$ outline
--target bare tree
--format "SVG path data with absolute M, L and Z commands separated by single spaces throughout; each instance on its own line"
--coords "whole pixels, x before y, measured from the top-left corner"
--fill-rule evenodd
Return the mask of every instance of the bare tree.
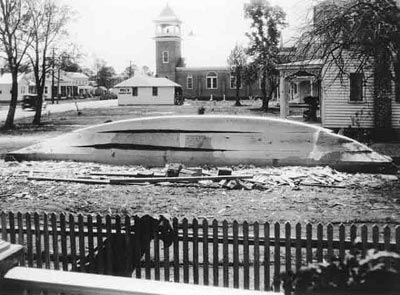
M 346 74 L 346 65 L 350 62 L 357 60 L 359 65 L 357 71 L 362 72 L 365 67 L 373 65 L 374 73 L 374 122 L 375 128 L 385 130 L 391 129 L 391 101 L 392 83 L 395 82 L 396 100 L 400 101 L 400 9 L 394 0 L 349 0 L 347 1 L 323 1 L 314 8 L 314 22 L 301 37 L 298 46 L 298 55 L 303 59 L 322 58 L 327 68 L 333 66 L 338 69 L 337 76 L 341 78 Z
M 259 73 L 261 80 L 261 87 L 263 99 L 263 103 L 262 107 L 266 112 L 268 109 L 268 105 L 273 93 L 278 86 L 278 81 L 277 77 L 278 73 L 276 66 L 279 62 L 279 50 L 278 46 L 281 34 L 280 30 L 285 26 L 285 21 L 286 13 L 278 6 L 273 6 L 266 0 L 251 0 L 250 3 L 245 6 L 245 17 L 251 19 L 251 30 L 247 35 L 250 40 L 250 45 L 248 49 L 248 54 L 255 60 L 253 61 L 259 68 Z
M 235 106 L 241 106 L 239 93 L 242 82 L 242 77 L 244 68 L 246 67 L 247 61 L 247 56 L 245 50 L 242 46 L 238 45 L 235 45 L 235 46 L 232 50 L 227 60 L 227 61 L 231 74 L 233 74 L 235 78 L 236 98 Z
M 14 125 L 14 120 L 18 97 L 18 76 L 21 65 L 23 64 L 26 53 L 32 41 L 32 34 L 30 30 L 31 18 L 25 1 L 17 0 L 0 0 L 0 49 L 3 49 L 6 55 L 7 65 L 11 73 L 12 79 L 11 98 L 8 112 L 4 127 L 6 129 L 11 129 Z
M 35 115 L 33 120 L 33 124 L 40 125 L 42 111 L 43 95 L 45 87 L 46 77 L 51 65 L 50 61 L 50 47 L 53 46 L 56 41 L 60 41 L 60 37 L 66 35 L 65 27 L 70 19 L 71 14 L 71 10 L 68 6 L 60 5 L 54 0 L 27 0 L 29 7 L 29 11 L 32 21 L 31 30 L 33 37 L 33 41 L 28 54 L 33 70 L 38 98 Z

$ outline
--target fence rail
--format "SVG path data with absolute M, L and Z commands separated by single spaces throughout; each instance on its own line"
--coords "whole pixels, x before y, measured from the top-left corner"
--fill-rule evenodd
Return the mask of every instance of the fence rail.
M 272 285 L 277 292 L 280 288 L 279 275 L 281 271 L 299 268 L 307 263 L 332 259 L 336 257 L 343 260 L 347 252 L 351 251 L 355 242 L 364 255 L 368 249 L 375 248 L 400 252 L 400 227 L 387 225 L 383 226 L 317 224 L 263 223 L 212 221 L 194 219 L 190 222 L 186 219 L 179 220 L 175 218 L 172 225 L 178 234 L 169 249 L 156 237 L 142 259 L 138 271 L 134 272 L 135 277 L 140 278 L 229 287 L 258 290 L 271 290 Z M 76 263 L 79 259 L 84 260 L 86 256 L 94 255 L 94 249 L 115 233 L 125 233 L 125 229 L 135 222 L 135 216 L 106 216 L 24 213 L 1 212 L 0 217 L 0 230 L 2 239 L 26 246 L 24 265 L 32 267 L 52 269 L 75 270 Z M 83 268 L 79 271 L 105 274 L 105 269 L 87 269 Z M 106 257 L 103 265 L 114 263 L 111 257 Z

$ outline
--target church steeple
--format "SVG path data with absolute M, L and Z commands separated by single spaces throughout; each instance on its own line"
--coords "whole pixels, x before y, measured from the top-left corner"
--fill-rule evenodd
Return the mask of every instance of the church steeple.
M 174 81 L 175 81 L 175 75 L 176 67 L 180 64 L 182 59 L 181 52 L 181 21 L 175 14 L 169 5 L 168 5 L 163 9 L 158 17 L 154 20 L 156 27 L 155 33 L 156 49 L 156 74 L 160 77 L 166 77 Z

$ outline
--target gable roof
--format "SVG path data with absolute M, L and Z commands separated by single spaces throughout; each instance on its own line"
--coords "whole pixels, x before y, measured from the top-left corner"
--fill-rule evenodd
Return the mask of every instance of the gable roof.
M 135 76 L 128 79 L 114 86 L 115 88 L 128 87 L 181 87 L 180 85 L 166 78 L 152 77 L 144 75 L 135 75 Z
M 0 84 L 12 84 L 12 77 L 11 73 L 4 73 L 4 74 L 0 76 Z M 18 82 L 20 82 L 23 77 L 24 79 L 25 74 L 23 73 L 22 73 L 18 75 Z

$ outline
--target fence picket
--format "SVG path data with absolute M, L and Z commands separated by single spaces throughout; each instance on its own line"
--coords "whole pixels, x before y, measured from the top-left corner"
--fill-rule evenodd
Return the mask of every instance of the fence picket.
M 339 258 L 341 262 L 343 262 L 345 257 L 345 227 L 342 223 L 339 227 Z
M 18 212 L 17 215 L 18 236 L 18 242 L 20 245 L 24 245 L 25 244 L 24 241 L 23 223 L 23 216 L 21 212 Z M 21 266 L 25 266 L 25 264 L 26 252 L 24 251 L 22 255 L 23 255 L 21 263 Z
M 243 258 L 244 278 L 244 289 L 249 289 L 250 276 L 249 269 L 249 226 L 247 222 L 244 222 L 242 226 L 243 228 Z
M 40 223 L 39 216 L 39 215 L 36 211 L 34 214 L 34 225 L 35 239 L 36 259 L 36 267 L 38 268 L 42 268 L 42 262 L 41 243 Z
M 218 286 L 219 284 L 219 251 L 218 253 L 219 249 L 218 228 L 218 224 L 217 220 L 214 219 L 212 223 L 212 228 L 213 232 L 212 237 L 213 235 L 213 244 L 212 242 L 213 248 L 213 263 L 212 261 L 213 269 L 213 286 Z
M 309 222 L 306 226 L 306 263 L 312 263 L 312 226 Z
M 174 259 L 173 257 L 174 275 L 174 282 L 179 282 L 180 280 L 180 275 L 179 262 L 180 264 L 179 257 L 179 242 L 178 235 L 175 235 L 173 246 L 173 253 Z M 178 232 L 179 227 L 177 218 L 174 218 L 173 221 L 173 227 L 176 233 L 177 232 Z
M 49 250 L 50 245 L 49 230 L 48 225 L 49 227 L 48 220 L 48 214 L 44 213 L 43 216 L 43 227 L 44 235 L 43 233 L 44 251 L 45 268 L 48 269 L 50 269 L 50 248 Z
M 3 210 L 0 215 L 1 215 L 1 224 L 2 240 L 7 241 L 8 241 L 7 236 L 7 218 L 6 218 L 7 216 L 5 212 Z
M 60 214 L 60 228 L 61 242 L 62 264 L 62 269 L 65 271 L 69 270 L 68 269 L 68 261 L 67 257 L 68 257 L 67 247 L 67 243 L 66 224 L 66 218 L 64 214 L 62 214 L 64 213 Z
M 302 231 L 301 225 L 302 224 L 298 223 L 296 225 L 296 270 L 299 270 L 302 264 L 302 255 L 301 242 L 302 234 L 301 229 Z
M 81 266 L 80 272 L 86 272 L 85 263 L 84 264 L 85 256 L 85 247 L 84 228 L 84 223 L 83 216 L 84 215 L 80 214 L 78 216 L 78 230 L 79 250 L 79 258 Z
M 199 245 L 198 230 L 199 226 L 198 221 L 197 219 L 193 219 L 192 225 L 193 227 L 192 232 L 193 230 L 193 280 L 194 284 L 199 284 Z
M 285 225 L 285 269 L 286 271 L 290 271 L 292 267 L 291 266 L 291 227 L 290 223 L 287 222 Z
M 145 249 L 144 257 L 145 259 L 145 278 L 147 279 L 151 279 L 151 271 L 150 252 L 151 242 L 149 246 L 149 248 Z M 149 224 L 146 224 L 145 227 L 145 232 L 151 232 L 152 230 Z
M 208 223 L 206 219 L 204 219 L 202 223 L 203 243 L 203 284 L 205 285 L 209 285 L 209 261 L 208 232 Z
M 395 231 L 396 248 L 396 250 L 399 254 L 400 252 L 400 226 L 396 226 Z
M 277 221 L 274 226 L 274 236 L 275 240 L 274 247 L 274 276 L 273 280 L 274 290 L 278 292 L 280 291 L 280 277 L 279 279 L 280 273 L 280 268 L 281 264 L 280 257 L 280 225 Z
M 239 251 L 238 234 L 239 228 L 238 223 L 235 219 L 232 226 L 233 230 L 233 284 L 234 288 L 239 288 Z
M 160 280 L 160 248 L 159 237 L 157 233 L 154 238 L 154 245 L 153 250 L 154 248 L 154 279 L 156 280 Z
M 33 251 L 32 236 L 31 217 L 30 213 L 26 213 L 25 216 L 26 225 L 27 235 L 27 245 L 26 243 L 27 251 L 27 255 L 28 265 L 29 267 L 33 267 Z
M 265 222 L 264 225 L 264 275 L 264 291 L 268 291 L 271 289 L 270 284 L 270 234 L 270 226 L 268 222 Z
M 362 255 L 363 259 L 366 255 L 366 254 L 368 247 L 368 227 L 366 225 L 362 225 L 361 228 L 361 239 Z
M 323 239 L 323 228 L 322 224 L 319 223 L 317 226 L 317 260 L 318 262 L 322 262 L 323 260 L 323 249 L 322 245 Z
M 333 226 L 330 222 L 327 227 L 327 238 L 328 242 L 327 257 L 327 261 L 330 262 L 331 262 L 334 255 L 333 250 Z
M 254 289 L 256 290 L 260 290 L 260 258 L 259 239 L 259 223 L 255 222 L 253 225 L 254 246 Z
M 106 253 L 106 264 L 105 262 L 106 267 L 105 267 L 107 275 L 108 274 L 112 274 L 112 270 L 114 262 L 114 259 L 113 254 L 110 248 L 112 247 L 111 241 L 112 237 L 112 222 L 111 217 L 108 213 L 105 218 L 106 218 L 106 237 L 109 242 L 107 243 L 106 241 L 105 246 L 107 250 Z
M 92 215 L 88 215 L 87 219 L 88 235 L 88 247 L 87 252 L 88 250 L 88 256 L 87 256 L 89 261 L 92 261 L 94 256 L 94 244 L 93 225 L 93 219 Z M 89 265 L 89 268 L 84 270 L 86 270 L 86 272 L 92 273 L 96 271 Z M 85 260 L 81 262 L 84 263 L 86 262 L 86 256 L 85 259 Z
M 187 218 L 182 219 L 183 239 L 183 279 L 184 283 L 189 283 L 189 254 L 188 235 L 188 222 Z
M 377 225 L 373 225 L 372 230 L 372 236 L 373 248 L 375 249 L 379 249 L 379 229 Z
M 69 232 L 70 246 L 71 260 L 72 266 L 72 270 L 75 270 L 76 268 L 77 257 L 76 253 L 77 248 L 76 247 L 75 220 L 74 215 L 70 214 L 69 217 Z
M 391 234 L 391 230 L 389 226 L 387 225 L 385 225 L 383 230 L 384 236 L 384 250 L 389 251 L 390 251 L 390 246 Z
M 164 245 L 163 249 L 164 261 L 164 280 L 166 281 L 170 281 L 170 262 L 169 247 L 165 247 Z
M 223 278 L 223 286 L 225 287 L 229 287 L 229 257 L 228 230 L 228 223 L 225 219 L 222 224 L 223 230 Z
M 61 269 L 60 268 L 60 263 L 59 265 L 60 260 L 59 259 L 59 245 L 57 233 L 57 217 L 55 213 L 52 213 L 51 216 L 51 222 L 52 238 L 53 256 L 54 264 L 54 268 L 57 270 Z
M 12 243 L 16 243 L 16 239 L 15 222 L 15 217 L 13 212 L 9 212 L 8 217 L 9 221 L 10 235 L 10 242 Z
M 97 244 L 96 248 L 98 249 L 102 247 L 103 245 L 103 238 L 102 231 L 103 227 L 102 222 L 102 216 L 99 214 L 97 214 L 96 217 L 96 228 L 97 234 L 96 236 L 97 240 Z M 103 274 L 105 273 L 104 269 L 105 263 L 104 259 L 104 255 L 99 255 L 98 263 L 97 267 L 98 269 L 96 270 L 98 274 Z

